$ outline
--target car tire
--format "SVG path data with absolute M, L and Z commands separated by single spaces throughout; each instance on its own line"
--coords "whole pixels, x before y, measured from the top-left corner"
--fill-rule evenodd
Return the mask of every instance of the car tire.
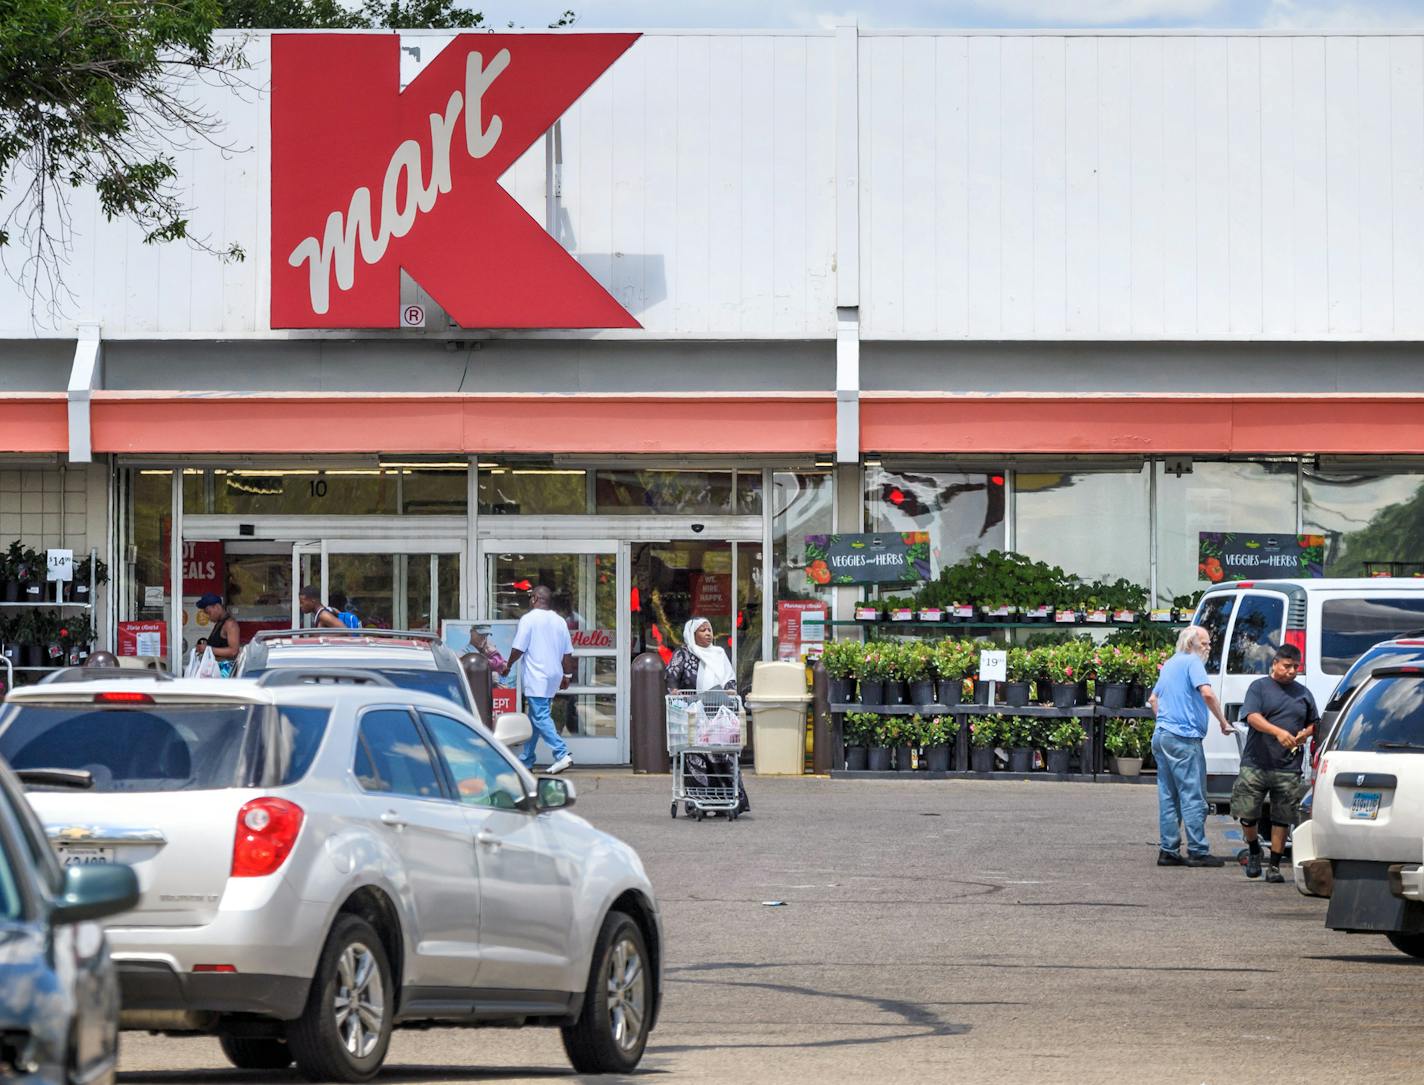
M 285 1069 L 293 1063 L 293 1055 L 288 1044 L 284 1039 L 265 1037 L 239 1037 L 224 1035 L 219 1038 L 223 1053 L 233 1066 L 240 1069 L 261 1070 Z
M 582 1011 L 576 1023 L 561 1029 L 565 1050 L 574 1069 L 581 1074 L 629 1073 L 639 1064 L 647 1041 L 653 1005 L 653 978 L 649 971 L 650 957 L 641 930 L 627 914 L 612 910 L 605 919 L 595 945 Z
M 363 1082 L 371 1079 L 380 1069 L 390 1043 L 396 995 L 387 954 L 373 926 L 354 915 L 341 915 L 334 924 L 322 952 L 303 1014 L 288 1025 L 287 1040 L 299 1071 L 311 1081 Z
M 1410 934 L 1390 932 L 1385 935 L 1391 944 L 1400 951 L 1413 957 L 1424 959 L 1424 934 Z

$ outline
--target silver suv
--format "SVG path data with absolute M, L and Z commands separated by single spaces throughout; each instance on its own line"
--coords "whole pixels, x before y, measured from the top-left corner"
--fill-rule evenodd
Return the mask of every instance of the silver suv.
M 234 675 L 255 678 L 274 670 L 297 668 L 312 670 L 331 668 L 357 668 L 381 674 L 399 688 L 435 693 L 470 711 L 476 711 L 470 686 L 458 656 L 432 633 L 368 629 L 313 628 L 259 632 L 241 651 Z
M 638 1064 L 661 1002 L 662 934 L 652 888 L 635 851 L 569 812 L 575 792 L 568 780 L 531 777 L 493 734 L 445 698 L 397 688 L 379 675 L 357 671 L 289 669 L 254 680 L 81 679 L 18 689 L 0 709 L 0 753 L 18 769 L 67 770 L 64 789 L 33 786 L 29 796 L 65 864 L 127 862 L 138 874 L 143 894 L 139 907 L 110 921 L 108 935 L 120 973 L 124 1028 L 217 1034 L 231 1063 L 242 1068 L 282 1068 L 292 1063 L 313 1080 L 366 1081 L 382 1066 L 393 1026 L 437 1023 L 559 1026 L 572 1064 L 581 1072 L 627 1072 Z M 509 715 L 500 722 L 514 740 L 527 734 L 527 719 Z

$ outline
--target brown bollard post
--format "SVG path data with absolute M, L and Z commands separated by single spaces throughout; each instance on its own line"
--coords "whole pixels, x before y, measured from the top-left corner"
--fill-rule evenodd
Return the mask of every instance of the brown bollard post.
M 665 669 L 660 655 L 654 650 L 638 655 L 632 663 L 630 681 L 630 742 L 634 772 L 646 773 L 669 773 L 670 765 L 666 742 L 666 704 Z
M 813 773 L 817 775 L 828 775 L 838 755 L 834 744 L 828 673 L 819 659 L 812 668 L 812 759 Z
M 481 652 L 473 651 L 461 656 L 461 663 L 470 686 L 477 712 L 487 728 L 493 730 L 496 722 L 493 717 L 493 677 L 488 659 Z

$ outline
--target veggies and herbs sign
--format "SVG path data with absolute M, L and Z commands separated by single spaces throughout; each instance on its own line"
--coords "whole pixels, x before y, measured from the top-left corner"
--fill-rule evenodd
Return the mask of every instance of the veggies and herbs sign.
M 931 575 L 928 532 L 886 532 L 827 535 L 807 535 L 805 543 L 808 576 L 815 583 L 823 585 L 840 585 L 882 583 L 902 583 L 928 579 Z
M 1323 578 L 1324 535 L 1199 532 L 1199 577 L 1212 583 L 1249 579 Z

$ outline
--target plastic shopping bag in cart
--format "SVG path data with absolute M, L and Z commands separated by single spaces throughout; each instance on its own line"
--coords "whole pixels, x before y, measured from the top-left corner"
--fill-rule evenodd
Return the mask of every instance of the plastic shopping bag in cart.
M 699 706 L 695 726 L 694 744 L 711 746 L 718 745 L 741 745 L 741 722 L 737 713 L 727 706 L 722 706 L 710 711 L 705 706 Z

